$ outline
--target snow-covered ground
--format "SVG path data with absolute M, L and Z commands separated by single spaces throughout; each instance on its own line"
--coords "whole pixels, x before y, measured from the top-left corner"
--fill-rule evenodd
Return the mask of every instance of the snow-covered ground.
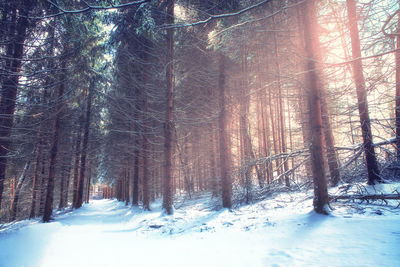
M 76 211 L 56 215 L 56 221 L 44 224 L 34 220 L 0 226 L 0 267 L 75 267 L 164 266 L 243 266 L 247 267 L 266 266 L 400 266 L 400 210 L 389 206 L 371 205 L 343 205 L 335 204 L 331 216 L 318 215 L 311 211 L 312 200 L 309 193 L 284 193 L 278 197 L 238 208 L 232 211 L 224 210 L 215 211 L 210 206 L 209 196 L 205 195 L 199 196 L 195 199 L 182 202 L 173 216 L 165 216 L 161 214 L 160 202 L 153 203 L 151 212 L 145 212 L 138 208 L 132 208 L 113 200 L 95 200 Z

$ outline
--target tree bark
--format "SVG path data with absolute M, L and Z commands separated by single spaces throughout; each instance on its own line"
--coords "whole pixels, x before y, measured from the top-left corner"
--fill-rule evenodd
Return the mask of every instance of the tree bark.
M 88 168 L 88 174 L 86 190 L 86 194 L 85 203 L 89 203 L 90 198 L 91 180 L 91 161 L 89 161 Z
M 134 161 L 133 170 L 133 178 L 132 199 L 132 205 L 134 206 L 138 206 L 139 204 L 139 169 L 140 149 L 139 150 L 140 142 L 140 136 L 139 131 L 140 133 L 138 122 L 139 118 L 138 111 L 139 106 L 137 103 L 134 118 L 135 116 L 135 128 L 134 132 L 136 133 L 134 145 L 134 156 L 133 163 Z
M 323 131 L 326 148 L 327 159 L 330 176 L 330 182 L 331 186 L 335 186 L 339 183 L 340 177 L 338 162 L 334 145 L 334 138 L 332 132 L 329 115 L 326 99 L 326 94 L 323 88 L 321 88 L 321 108 L 323 127 Z
M 163 208 L 165 212 L 169 215 L 173 214 L 173 188 L 172 165 L 172 144 L 173 122 L 173 94 L 174 90 L 173 71 L 174 49 L 174 32 L 173 28 L 168 28 L 166 42 L 167 40 L 167 56 L 166 79 L 167 86 L 166 99 L 166 116 L 164 136 L 164 147 L 165 167 L 163 203 Z M 167 25 L 172 25 L 174 22 L 174 0 L 167 0 L 166 15 L 167 15 L 166 22 Z
M 319 88 L 321 85 L 319 73 L 317 71 L 317 64 L 316 64 L 320 47 L 317 29 L 317 19 L 316 14 L 317 6 L 315 0 L 305 1 L 305 6 L 303 15 L 304 25 L 304 30 L 305 48 L 307 55 L 307 77 L 309 89 L 310 116 L 311 136 L 311 147 L 310 149 L 313 175 L 314 191 L 314 202 L 313 200 L 314 209 L 317 213 L 324 214 L 328 214 L 327 205 L 329 200 L 328 196 L 326 179 L 324 169 L 323 150 L 322 127 L 321 102 L 320 100 L 321 96 Z
M 395 62 L 396 66 L 395 79 L 396 84 L 395 99 L 395 130 L 396 138 L 397 160 L 400 161 L 400 49 L 400 36 L 396 36 L 396 46 L 397 50 L 395 53 Z M 400 31 L 400 15 L 398 15 L 398 31 Z
M 218 68 L 219 74 L 218 82 L 219 96 L 218 98 L 219 102 L 219 108 L 220 112 L 219 117 L 219 139 L 220 151 L 219 155 L 221 175 L 222 199 L 222 207 L 231 209 L 232 205 L 231 196 L 232 187 L 230 173 L 229 169 L 230 161 L 230 150 L 228 146 L 228 142 L 227 123 L 225 87 L 226 87 L 225 80 L 225 57 L 220 51 L 218 61 L 219 59 L 219 64 Z
M 148 147 L 148 140 L 145 132 L 143 136 L 142 149 L 143 169 L 142 185 L 143 189 L 143 206 L 144 210 L 150 210 L 150 203 L 149 184 L 149 180 L 150 176 L 149 176 L 148 155 L 148 151 L 147 153 Z M 147 114 L 147 100 L 143 100 L 145 101 L 144 108 L 144 114 Z M 147 127 L 146 128 L 146 123 L 145 121 L 144 124 L 145 130 Z M 146 117 L 145 120 L 146 121 Z
M 89 136 L 91 117 L 91 107 L 93 95 L 94 87 L 94 77 L 92 77 L 90 81 L 89 88 L 89 89 L 86 106 L 86 114 L 84 130 L 84 134 L 83 138 L 81 155 L 80 164 L 81 162 L 78 188 L 77 197 L 75 208 L 79 208 L 82 206 L 83 202 L 83 194 L 85 177 L 86 163 L 86 157 L 88 148 Z
M 47 182 L 46 175 L 46 169 L 47 161 L 44 154 L 42 155 L 41 164 L 41 171 L 40 178 L 41 176 L 40 189 L 40 196 L 39 207 L 39 211 L 38 215 L 41 216 L 43 216 L 46 197 L 46 191 L 47 187 L 46 180 Z
M 356 5 L 354 0 L 346 0 L 350 34 L 351 36 L 352 56 L 353 78 L 355 83 L 358 103 L 358 107 L 360 119 L 366 163 L 368 175 L 368 184 L 373 185 L 377 182 L 382 182 L 374 148 L 372 144 L 372 137 L 371 126 L 368 108 L 366 88 L 361 59 L 361 54 L 359 34 L 357 22 Z
M 75 153 L 74 168 L 73 187 L 73 207 L 76 207 L 77 205 L 78 192 L 79 178 L 79 162 L 81 151 L 81 142 L 82 126 L 82 122 L 80 119 L 79 126 L 79 127 L 76 138 Z
M 40 177 L 39 172 L 41 159 L 43 156 L 44 141 L 43 138 L 43 118 L 41 118 L 41 121 L 39 126 L 38 139 L 37 137 L 38 142 L 37 146 L 36 155 L 35 167 L 34 172 L 32 190 L 32 194 L 31 209 L 29 218 L 31 219 L 35 217 L 36 215 L 36 206 L 37 194 L 39 190 L 40 181 L 39 180 Z M 43 103 L 46 104 L 47 102 L 47 92 L 46 89 L 43 95 Z
M 51 220 L 53 205 L 55 178 L 56 165 L 58 148 L 59 135 L 60 129 L 61 111 L 63 98 L 65 87 L 65 83 L 66 75 L 65 71 L 66 67 L 66 61 L 64 58 L 61 65 L 63 71 L 60 78 L 61 83 L 58 89 L 58 96 L 56 100 L 55 119 L 53 127 L 53 137 L 52 144 L 50 152 L 50 161 L 48 181 L 47 188 L 46 200 L 44 210 L 43 218 L 43 222 L 48 222 Z
M 70 150 L 66 151 L 64 151 L 64 156 L 62 169 L 61 173 L 60 190 L 60 194 L 59 209 L 62 209 L 68 206 L 68 196 L 70 181 L 72 158 L 73 153 L 73 149 Z M 64 138 L 68 138 L 68 146 L 73 146 L 72 138 L 71 137 L 69 132 L 69 136 Z
M 20 192 L 23 184 L 26 178 L 27 174 L 27 172 L 30 166 L 31 160 L 29 160 L 25 165 L 25 166 L 19 179 L 13 198 L 11 206 L 10 215 L 10 221 L 14 221 L 16 218 Z

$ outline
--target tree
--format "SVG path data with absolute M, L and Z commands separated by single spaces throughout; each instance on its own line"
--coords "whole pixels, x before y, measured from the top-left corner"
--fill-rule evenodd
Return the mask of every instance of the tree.
M 172 140 L 173 132 L 173 104 L 174 82 L 173 64 L 174 62 L 174 32 L 173 28 L 167 28 L 167 35 L 166 39 L 167 47 L 166 55 L 167 59 L 166 74 L 166 114 L 164 134 L 165 172 L 164 181 L 163 208 L 168 215 L 173 214 L 173 189 L 172 158 L 173 150 L 172 146 L 173 142 Z M 174 0 L 166 0 L 166 25 L 171 24 L 170 25 L 174 23 Z
M 396 35 L 396 46 L 397 50 L 395 53 L 395 63 L 396 67 L 395 74 L 395 83 L 396 81 L 395 88 L 395 132 L 396 136 L 397 160 L 399 160 L 400 162 L 400 32 Z M 400 31 L 400 16 L 399 14 L 397 26 L 399 32 Z
M 218 70 L 219 74 L 218 83 L 218 90 L 219 110 L 220 108 L 218 124 L 219 128 L 219 136 L 220 154 L 219 159 L 221 174 L 222 200 L 222 206 L 225 208 L 231 208 L 232 206 L 231 194 L 232 188 L 230 173 L 229 169 L 230 159 L 230 152 L 228 148 L 227 140 L 228 136 L 226 128 L 227 126 L 226 102 L 225 81 L 225 57 L 221 52 L 218 57 Z
M 357 98 L 363 141 L 364 152 L 366 161 L 368 176 L 368 184 L 373 185 L 379 182 L 384 181 L 381 179 L 372 138 L 371 124 L 369 114 L 366 88 L 361 58 L 361 54 L 359 34 L 357 22 L 356 4 L 354 0 L 346 0 L 350 34 L 351 38 L 353 79 L 356 87 Z
M 91 77 L 88 90 L 88 94 L 87 98 L 86 107 L 85 122 L 84 127 L 82 149 L 81 154 L 80 165 L 81 163 L 80 170 L 79 181 L 78 186 L 77 197 L 76 202 L 74 208 L 80 208 L 83 203 L 83 198 L 84 186 L 86 166 L 87 154 L 89 138 L 90 125 L 91 119 L 91 115 L 92 101 L 95 82 L 94 84 L 94 77 Z
M 31 161 L 29 160 L 25 165 L 25 166 L 20 176 L 13 198 L 11 205 L 10 214 L 10 220 L 13 221 L 16 219 L 17 213 L 18 204 L 21 190 L 23 184 L 26 178 L 27 174 L 27 172 L 29 169 Z
M 60 127 L 61 111 L 63 103 L 63 99 L 65 87 L 66 73 L 65 74 L 66 64 L 66 59 L 62 59 L 61 67 L 63 70 L 60 76 L 60 84 L 58 88 L 58 94 L 56 100 L 55 117 L 53 125 L 53 132 L 52 143 L 50 153 L 50 161 L 48 181 L 46 199 L 44 210 L 43 219 L 44 222 L 49 222 L 51 219 L 53 209 L 53 205 L 54 193 L 56 164 L 57 158 L 59 137 L 60 133 Z M 66 51 L 63 52 L 66 53 Z
M 316 16 L 317 4 L 315 0 L 304 2 L 303 14 L 304 24 L 304 32 L 305 48 L 307 55 L 306 70 L 307 68 L 307 84 L 309 88 L 308 93 L 310 109 L 311 145 L 310 149 L 313 175 L 314 191 L 314 202 L 313 200 L 314 210 L 318 213 L 323 214 L 327 214 L 327 205 L 329 200 L 328 195 L 324 164 L 322 123 L 321 100 L 321 93 L 319 87 L 321 86 L 320 75 L 318 72 L 317 60 L 320 49 L 319 39 L 317 29 L 317 18 Z

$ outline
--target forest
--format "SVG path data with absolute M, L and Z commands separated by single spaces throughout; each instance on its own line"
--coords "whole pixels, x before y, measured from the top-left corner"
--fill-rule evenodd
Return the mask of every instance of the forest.
M 397 214 L 400 203 L 400 17 L 399 0 L 141 0 L 0 0 L 0 228 L 22 220 L 53 222 L 61 214 L 79 210 L 99 199 L 116 199 L 119 206 L 142 212 L 151 211 L 159 202 L 162 215 L 171 216 L 187 203 L 209 205 L 211 210 L 235 212 L 239 207 L 250 207 L 265 200 L 276 201 L 283 194 L 307 194 L 302 198 L 295 198 L 296 203 L 307 199 L 316 214 L 330 215 L 335 209 L 345 206 L 355 210 L 373 207 L 377 215 L 386 209 Z M 160 224 L 151 224 L 149 228 L 159 228 Z
M 183 252 L 166 266 L 200 266 L 321 266 L 329 261 L 332 266 L 395 266 L 400 264 L 398 223 L 400 212 L 400 2 L 392 0 L 104 0 L 0 0 L 0 266 L 159 266 L 177 249 Z M 131 248 L 138 253 L 134 265 L 129 257 Z M 87 245 L 81 252 L 75 249 L 83 239 Z M 192 261 L 196 256 L 191 248 L 205 256 Z M 64 252 L 75 256 L 60 261 Z M 87 254 L 104 254 L 98 258 L 87 258 Z M 152 257 L 150 251 L 158 251 L 160 257 Z M 322 258 L 308 257 L 323 253 Z

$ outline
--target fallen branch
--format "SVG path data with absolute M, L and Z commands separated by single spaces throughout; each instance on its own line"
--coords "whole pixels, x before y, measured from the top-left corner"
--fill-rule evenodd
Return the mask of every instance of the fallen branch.
M 400 194 L 382 194 L 368 195 L 364 195 L 356 194 L 354 195 L 343 195 L 337 196 L 331 195 L 329 196 L 330 200 L 330 201 L 334 201 L 342 199 L 347 200 L 363 200 L 361 201 L 367 200 L 365 201 L 374 200 L 382 200 L 386 202 L 386 200 L 400 200 Z

